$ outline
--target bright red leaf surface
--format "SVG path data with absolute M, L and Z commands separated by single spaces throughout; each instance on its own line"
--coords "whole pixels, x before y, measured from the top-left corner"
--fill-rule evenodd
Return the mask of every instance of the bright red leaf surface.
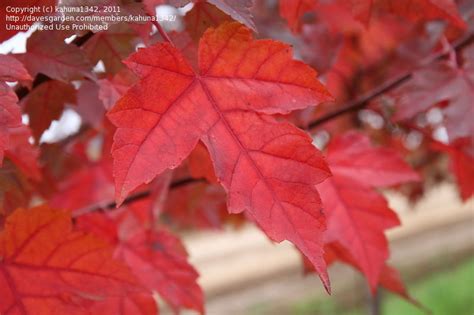
M 179 53 L 170 44 L 159 44 L 136 53 L 127 60 L 128 66 L 143 78 L 140 83 L 131 88 L 110 112 L 108 116 L 117 127 L 113 150 L 117 200 L 120 204 L 128 193 L 144 182 L 148 182 L 166 169 L 176 167 L 191 151 L 201 138 L 210 152 L 217 176 L 229 194 L 229 212 L 236 213 L 246 210 L 271 239 L 276 241 L 289 240 L 296 244 L 315 265 L 327 287 L 328 281 L 322 257 L 321 234 L 324 229 L 324 218 L 320 211 L 320 200 L 314 185 L 329 177 L 329 170 L 321 155 L 306 134 L 288 123 L 281 123 L 264 114 L 285 113 L 331 99 L 327 91 L 316 79 L 316 72 L 302 63 L 291 59 L 291 50 L 287 45 L 269 40 L 254 41 L 248 29 L 235 23 L 208 30 L 201 40 L 199 48 L 199 72 L 195 73 Z
M 388 257 L 388 244 L 383 231 L 399 224 L 398 216 L 389 208 L 386 199 L 372 188 L 375 187 L 383 187 L 420 179 L 418 175 L 408 166 L 396 152 L 389 149 L 372 147 L 368 138 L 356 133 L 349 133 L 332 141 L 328 149 L 328 160 L 333 176 L 318 186 L 328 218 L 328 229 L 325 235 L 325 243 L 339 242 L 351 255 L 367 278 L 370 285 L 375 289 L 384 265 Z
M 178 238 L 163 228 L 154 229 L 145 227 L 139 218 L 149 213 L 149 202 L 145 201 L 121 212 L 118 216 L 113 217 L 96 213 L 86 215 L 79 218 L 79 225 L 83 228 L 108 239 L 116 246 L 115 257 L 126 263 L 141 283 L 151 292 L 156 291 L 176 310 L 183 308 L 193 309 L 203 314 L 203 293 L 197 282 L 198 274 L 194 268 L 188 263 L 186 251 Z M 150 221 L 144 224 L 149 225 Z
M 117 299 L 134 292 L 139 293 L 141 289 L 137 285 L 134 277 L 124 265 L 112 259 L 112 251 L 109 245 L 90 235 L 73 231 L 70 216 L 66 211 L 54 210 L 46 206 L 28 209 L 19 209 L 7 218 L 4 229 L 0 234 L 0 308 L 1 314 L 119 314 L 101 306 L 102 302 L 106 305 L 108 298 Z M 96 307 L 101 308 L 102 313 L 91 311 Z

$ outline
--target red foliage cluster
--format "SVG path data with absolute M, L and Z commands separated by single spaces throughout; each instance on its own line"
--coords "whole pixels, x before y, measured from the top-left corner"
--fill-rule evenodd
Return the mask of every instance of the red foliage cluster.
M 172 22 L 109 23 L 104 31 L 35 30 L 27 40 L 26 52 L 0 55 L 0 314 L 158 314 L 155 292 L 177 312 L 184 307 L 204 314 L 204 300 L 196 271 L 187 260 L 187 253 L 174 232 L 184 229 L 218 229 L 225 225 L 256 224 L 273 242 L 289 241 L 303 254 L 306 269 L 316 271 L 327 291 L 331 289 L 326 267 L 339 260 L 363 272 L 374 293 L 380 285 L 415 303 L 408 294 L 396 270 L 388 265 L 389 250 L 385 231 L 401 223 L 379 189 L 410 183 L 401 191 L 417 199 L 425 184 L 454 175 L 463 201 L 474 195 L 474 4 L 469 0 L 278 0 L 146 0 L 135 2 L 115 0 L 93 2 L 100 15 L 108 5 L 121 9 L 112 14 L 155 16 L 155 7 L 165 4 L 183 8 Z M 81 119 L 80 128 L 64 136 L 45 137 L 54 122 L 72 111 Z M 84 6 L 88 1 L 34 1 L 7 2 L 13 6 Z M 0 42 L 8 39 L 18 32 L 0 29 Z M 1 4 L 0 13 L 5 23 L 9 4 Z M 443 171 L 445 155 L 450 159 L 451 173 Z

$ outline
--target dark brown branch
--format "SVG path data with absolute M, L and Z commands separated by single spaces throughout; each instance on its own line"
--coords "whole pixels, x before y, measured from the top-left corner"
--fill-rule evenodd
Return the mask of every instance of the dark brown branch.
M 401 75 L 380 85 L 376 88 L 369 92 L 344 105 L 339 109 L 329 113 L 313 121 L 309 124 L 308 129 L 313 129 L 331 120 L 341 116 L 347 113 L 353 112 L 363 108 L 368 105 L 370 101 L 391 90 L 410 79 L 413 75 L 413 72 L 409 72 Z M 75 211 L 75 216 L 79 216 L 83 214 L 102 209 L 113 209 L 117 206 L 115 202 L 111 202 L 104 205 L 95 205 Z M 453 43 L 452 47 L 456 50 L 459 50 L 471 44 L 474 40 L 474 33 L 469 33 Z M 144 191 L 131 195 L 122 202 L 125 205 L 150 196 L 150 191 Z M 171 189 L 198 182 L 202 182 L 202 179 L 184 178 L 171 183 L 170 188 Z M 449 55 L 450 52 L 440 52 L 431 57 L 427 61 L 422 63 L 422 65 L 428 65 Z
M 96 204 L 86 207 L 80 209 L 74 212 L 74 218 L 84 214 L 99 210 L 111 210 L 117 208 L 117 203 L 114 201 L 101 205 Z M 129 204 L 148 197 L 152 194 L 150 190 L 145 190 L 131 195 L 125 199 L 123 203 L 124 205 Z M 197 183 L 205 181 L 203 179 L 189 178 L 184 178 L 175 181 L 171 183 L 169 189 L 173 189 L 193 183 Z

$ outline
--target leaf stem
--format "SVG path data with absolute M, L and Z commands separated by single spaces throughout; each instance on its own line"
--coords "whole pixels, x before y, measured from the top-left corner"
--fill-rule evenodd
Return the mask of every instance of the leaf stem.
M 152 21 L 153 24 L 157 29 L 161 36 L 163 40 L 169 43 L 173 46 L 174 46 L 174 44 L 166 32 L 158 21 Z

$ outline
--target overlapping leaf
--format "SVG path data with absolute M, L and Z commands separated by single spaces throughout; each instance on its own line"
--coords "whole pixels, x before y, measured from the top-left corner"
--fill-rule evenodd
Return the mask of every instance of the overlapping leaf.
M 249 28 L 255 31 L 256 30 L 255 25 L 252 18 L 251 9 L 253 5 L 254 0 L 173 0 L 170 2 L 178 6 L 183 6 L 186 4 L 191 2 L 200 7 L 198 11 L 205 13 L 205 11 L 201 11 L 202 9 L 206 10 L 208 9 L 214 12 L 209 16 L 217 14 L 214 9 L 210 9 L 207 5 L 203 3 L 205 1 L 213 5 L 223 12 L 231 17 L 235 20 L 245 25 Z
M 449 105 L 442 109 L 444 117 L 444 124 L 447 130 L 449 141 L 453 142 L 455 139 L 474 136 L 474 126 L 471 119 L 474 115 L 474 68 L 474 45 L 472 45 L 463 52 L 464 62 L 463 67 L 458 67 L 446 62 L 439 62 L 416 72 L 412 81 L 395 94 L 397 94 L 394 119 L 398 121 L 411 118 L 417 114 L 424 111 L 441 102 L 447 101 Z
M 28 210 L 18 209 L 7 219 L 4 230 L 0 234 L 0 312 L 7 315 L 15 314 L 118 314 L 103 306 L 109 298 L 120 299 L 129 294 L 140 293 L 140 287 L 136 284 L 136 280 L 125 266 L 112 259 L 112 252 L 109 245 L 92 236 L 72 230 L 70 215 L 63 211 L 50 209 L 46 205 Z M 93 312 L 94 307 L 101 308 L 102 312 Z
M 447 153 L 450 158 L 450 168 L 456 179 L 460 193 L 461 198 L 465 201 L 474 195 L 474 150 L 471 137 L 471 139 L 461 139 L 457 141 L 452 145 L 447 145 L 440 143 L 433 144 L 434 149 Z
M 4 152 L 10 144 L 10 129 L 22 126 L 21 125 L 21 112 L 19 107 L 17 104 L 18 99 L 16 95 L 12 90 L 5 82 L 6 81 L 31 80 L 31 77 L 21 63 L 11 56 L 0 54 L 0 167 L 3 160 Z
M 104 63 L 107 73 L 114 74 L 123 68 L 122 60 L 134 51 L 136 42 L 138 44 L 137 35 L 128 25 L 121 23 L 123 24 L 111 25 L 107 31 L 100 32 L 91 37 L 91 39 L 87 41 L 83 48 L 90 60 L 95 64 L 100 60 Z
M 461 29 L 466 26 L 457 9 L 456 4 L 453 0 L 352 0 L 348 1 L 344 0 L 336 0 L 328 5 L 337 5 L 342 9 L 346 10 L 356 19 L 368 25 L 374 10 L 386 11 L 399 16 L 402 16 L 412 21 L 428 21 L 437 19 L 444 20 Z M 280 0 L 280 15 L 287 20 L 288 24 L 293 31 L 299 31 L 301 26 L 301 19 L 304 14 L 318 9 L 318 4 L 326 5 L 326 2 L 315 0 Z
M 418 180 L 418 176 L 393 150 L 372 147 L 368 138 L 356 133 L 349 133 L 331 142 L 328 151 L 328 161 L 334 176 L 318 186 L 321 193 L 324 206 L 327 210 L 328 224 L 325 241 L 327 243 L 338 242 L 348 251 L 367 278 L 371 287 L 375 288 L 388 256 L 388 245 L 383 231 L 400 223 L 397 216 L 389 207 L 384 197 L 371 187 L 383 187 L 397 184 L 408 181 Z
M 75 46 L 66 44 L 60 34 L 54 32 L 42 31 L 36 31 L 28 38 L 27 45 L 27 52 L 22 54 L 15 55 L 25 66 L 31 75 L 35 76 L 39 73 L 44 74 L 54 79 L 65 82 L 86 77 L 92 78 L 94 76 L 91 73 L 92 65 L 82 50 Z
M 29 125 L 36 140 L 39 141 L 44 131 L 48 129 L 52 121 L 59 119 L 66 104 L 76 104 L 76 92 L 73 86 L 56 80 L 50 80 L 43 83 L 33 89 L 26 98 L 22 99 L 21 103 L 24 107 L 24 111 L 28 114 L 29 120 Z
M 196 281 L 199 273 L 187 262 L 187 254 L 179 239 L 163 228 L 158 229 L 146 228 L 138 217 L 149 212 L 149 201 L 144 201 L 131 208 L 123 209 L 118 216 L 112 217 L 97 213 L 88 214 L 79 218 L 79 223 L 82 228 L 89 230 L 110 240 L 116 246 L 115 256 L 127 264 L 142 284 L 151 292 L 157 292 L 176 310 L 183 308 L 193 309 L 203 313 L 203 293 Z M 147 225 L 153 224 L 149 221 Z
M 168 44 L 159 44 L 136 53 L 127 60 L 129 67 L 142 77 L 141 81 L 129 90 L 109 113 L 109 117 L 118 128 L 115 135 L 113 148 L 116 197 L 119 203 L 134 189 L 144 182 L 149 182 L 159 173 L 179 165 L 201 138 L 209 150 L 217 176 L 228 193 L 229 212 L 237 213 L 245 210 L 274 241 L 289 240 L 296 244 L 315 265 L 327 287 L 328 281 L 322 257 L 321 234 L 325 225 L 318 194 L 314 186 L 329 176 L 329 170 L 321 155 L 313 145 L 310 137 L 290 124 L 277 121 L 265 114 L 286 113 L 331 99 L 327 91 L 316 79 L 316 72 L 302 63 L 291 59 L 291 49 L 285 44 L 268 40 L 253 41 L 249 29 L 234 23 L 208 30 L 201 40 L 199 48 L 199 72 L 195 73 L 178 51 Z

